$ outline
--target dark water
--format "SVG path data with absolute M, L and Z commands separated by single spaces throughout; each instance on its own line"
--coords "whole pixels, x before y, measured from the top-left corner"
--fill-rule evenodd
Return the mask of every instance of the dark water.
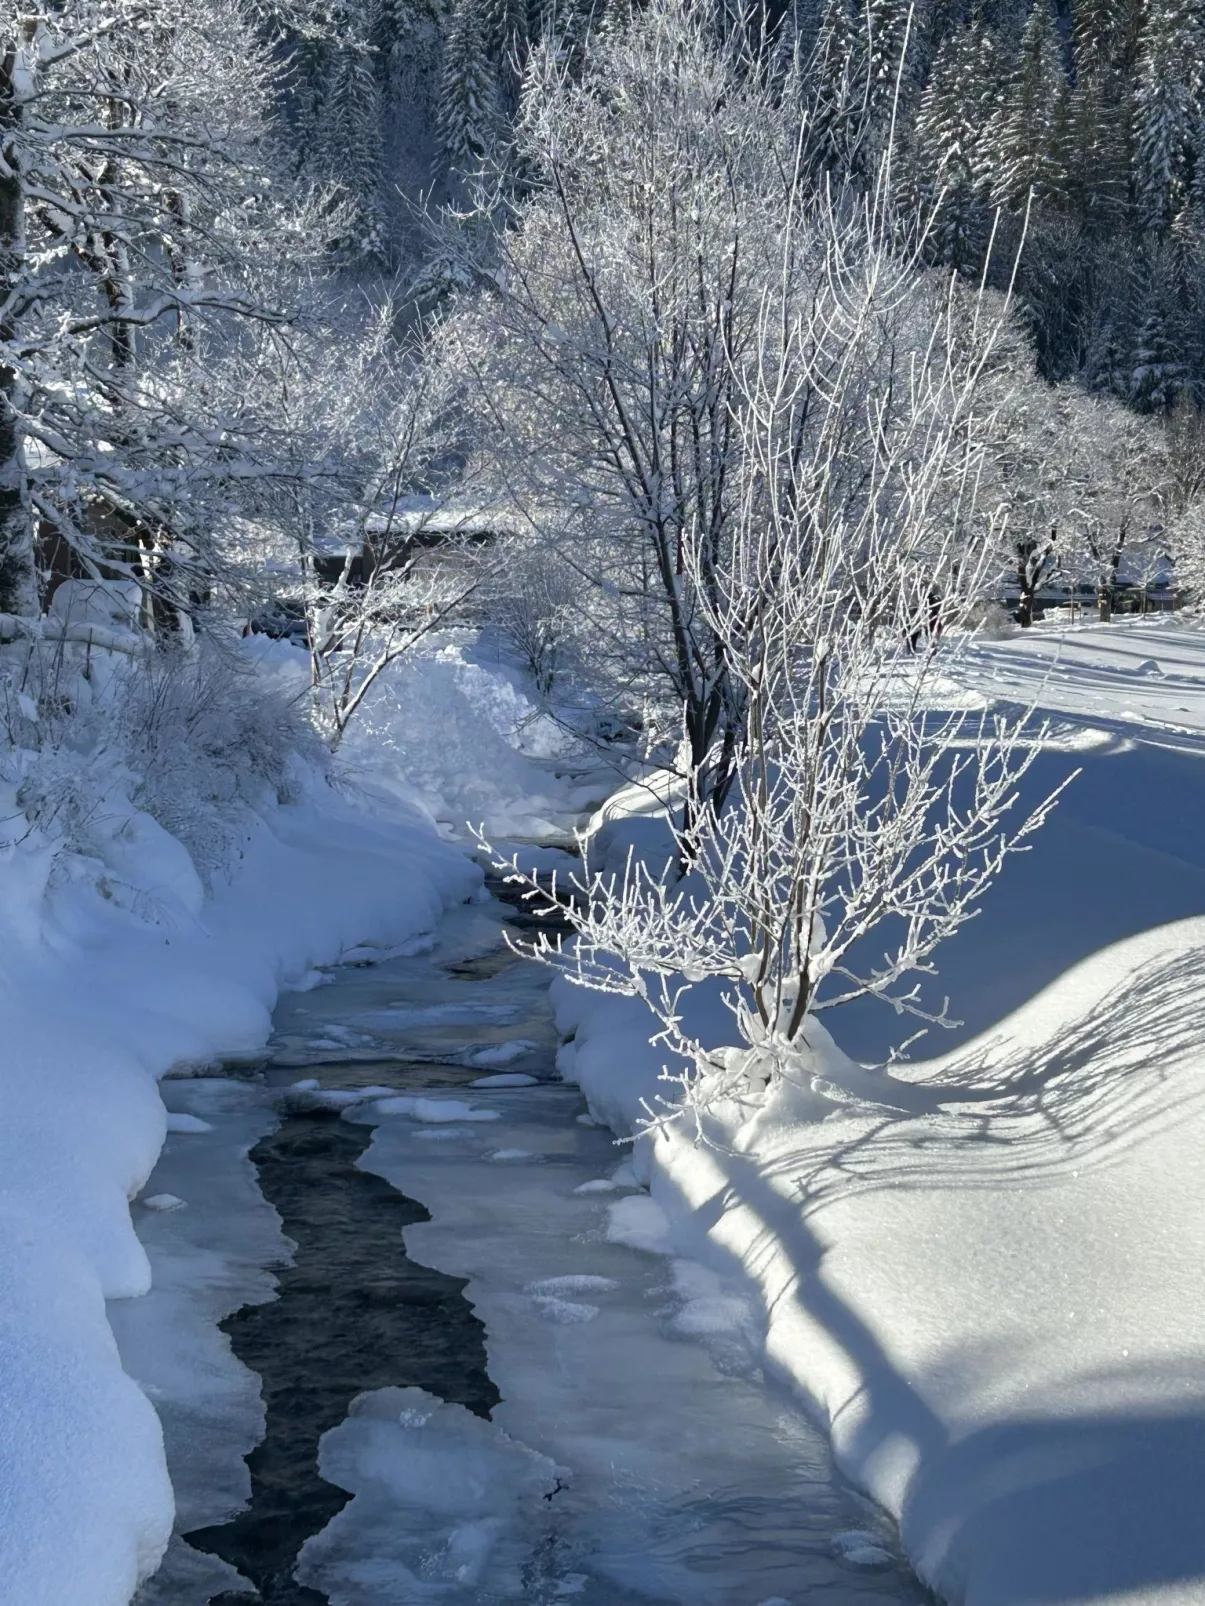
M 293 1264 L 279 1268 L 279 1299 L 245 1308 L 221 1324 L 239 1358 L 261 1377 L 267 1415 L 266 1437 L 247 1459 L 253 1487 L 250 1508 L 230 1522 L 189 1533 L 190 1546 L 219 1555 L 255 1584 L 259 1596 L 227 1592 L 216 1598 L 215 1606 L 258 1601 L 274 1606 L 325 1606 L 326 1596 L 297 1584 L 291 1576 L 301 1544 L 328 1523 L 351 1497 L 319 1477 L 316 1465 L 320 1435 L 344 1420 L 354 1395 L 386 1385 L 416 1386 L 485 1417 L 500 1399 L 487 1373 L 483 1330 L 464 1295 L 464 1281 L 414 1263 L 404 1254 L 402 1228 L 429 1219 L 428 1212 L 377 1176 L 355 1169 L 372 1131 L 340 1121 L 332 1111 L 293 1113 L 251 1152 L 264 1194 L 282 1216 L 284 1231 L 297 1244 Z

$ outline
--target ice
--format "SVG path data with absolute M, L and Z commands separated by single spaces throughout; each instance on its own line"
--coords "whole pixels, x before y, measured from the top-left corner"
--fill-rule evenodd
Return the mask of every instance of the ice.
M 505 1162 L 518 1161 L 539 1158 L 531 1150 L 511 1147 L 494 1150 L 486 1156 L 491 1162 Z
M 536 1606 L 571 1598 L 585 1606 L 757 1606 L 775 1593 L 794 1606 L 816 1599 L 915 1601 L 897 1568 L 857 1574 L 833 1551 L 832 1534 L 851 1528 L 855 1511 L 830 1481 L 824 1444 L 791 1406 L 767 1393 L 759 1378 L 726 1367 L 732 1335 L 747 1307 L 711 1273 L 674 1272 L 681 1293 L 665 1284 L 665 1261 L 607 1237 L 613 1194 L 579 1193 L 613 1157 L 611 1133 L 577 1124 L 577 1094 L 552 1083 L 499 1094 L 501 1148 L 478 1139 L 433 1151 L 410 1122 L 382 1121 L 360 1163 L 427 1206 L 433 1219 L 405 1229 L 408 1254 L 469 1280 L 466 1292 L 487 1327 L 490 1369 L 504 1399 L 492 1414 L 497 1429 L 562 1470 L 559 1492 L 523 1508 L 500 1531 L 524 1558 L 523 1584 L 479 1583 L 473 1606 L 514 1599 Z M 411 1512 L 386 1500 L 390 1477 L 354 1418 L 323 1441 L 347 1450 L 337 1481 L 362 1493 L 307 1549 L 304 1580 L 331 1592 L 332 1606 L 369 1606 L 427 1600 L 436 1581 L 461 1600 L 447 1579 L 450 1515 L 429 1520 L 438 1533 L 428 1579 L 414 1563 Z M 676 1334 L 675 1316 L 707 1296 L 727 1313 L 703 1344 Z M 632 1227 L 646 1243 L 664 1244 L 665 1224 L 646 1195 L 638 1193 Z M 556 1164 L 503 1166 L 497 1156 L 517 1152 L 554 1157 Z M 386 1549 L 385 1570 L 355 1563 Z M 376 1107 L 361 1106 L 349 1119 L 374 1120 Z M 469 1505 L 462 1526 L 481 1514 Z M 392 1552 L 390 1520 L 400 1525 Z
M 539 1046 L 534 1043 L 522 1040 L 512 1040 L 501 1044 L 476 1050 L 469 1056 L 468 1063 L 475 1066 L 505 1065 L 529 1053 Z M 509 1085 L 524 1085 L 524 1081 L 510 1083 Z M 495 1081 L 493 1085 L 508 1085 Z M 484 1080 L 477 1085 L 485 1085 Z
M 468 1104 L 452 1099 L 402 1095 L 377 1100 L 375 1106 L 377 1113 L 387 1116 L 402 1116 L 422 1122 L 437 1123 L 499 1120 L 499 1111 Z
M 186 1201 L 171 1193 L 163 1192 L 149 1196 L 145 1196 L 139 1201 L 147 1208 L 158 1211 L 171 1211 L 185 1207 Z
M 168 1132 L 181 1133 L 201 1133 L 211 1131 L 212 1127 L 210 1123 L 196 1116 L 182 1112 L 169 1112 L 166 1124 Z
M 550 1296 L 535 1296 L 535 1303 L 540 1314 L 545 1320 L 561 1324 L 567 1324 L 591 1321 L 599 1315 L 600 1307 L 582 1302 L 566 1300 Z
M 530 1284 L 527 1291 L 537 1295 L 555 1295 L 609 1292 L 621 1286 L 615 1278 L 586 1273 L 578 1273 L 554 1277 L 544 1278 Z
M 503 1429 L 415 1388 L 388 1388 L 357 1397 L 346 1422 L 323 1437 L 319 1463 L 322 1476 L 355 1495 L 350 1505 L 302 1549 L 299 1580 L 326 1593 L 332 1606 L 399 1606 L 431 1600 L 450 1606 L 480 1606 L 487 1601 L 529 1601 L 528 1582 L 551 1527 L 550 1499 L 558 1489 L 558 1469 L 551 1460 L 512 1440 Z
M 536 1085 L 538 1079 L 524 1073 L 498 1073 L 474 1079 L 470 1086 L 478 1088 L 510 1088 Z M 525 1049 L 532 1045 L 524 1045 Z M 474 1063 L 481 1063 L 475 1059 Z
M 277 1123 L 265 1091 L 253 1084 L 217 1078 L 166 1082 L 162 1090 L 179 1115 L 205 1111 L 204 1132 L 166 1148 L 148 1183 L 153 1195 L 137 1202 L 138 1228 L 152 1266 L 153 1288 L 143 1300 L 111 1302 L 108 1313 L 124 1367 L 153 1399 L 161 1420 L 177 1505 L 176 1534 L 224 1520 L 242 1508 L 251 1491 L 245 1456 L 262 1434 L 264 1417 L 258 1378 L 236 1359 L 216 1322 L 243 1305 L 273 1299 L 276 1282 L 267 1268 L 288 1252 L 276 1213 L 262 1198 L 246 1151 Z M 139 1606 L 201 1606 L 236 1577 L 231 1569 L 176 1539 L 165 1567 L 140 1591 Z M 187 1197 L 188 1210 L 156 1208 L 154 1199 Z

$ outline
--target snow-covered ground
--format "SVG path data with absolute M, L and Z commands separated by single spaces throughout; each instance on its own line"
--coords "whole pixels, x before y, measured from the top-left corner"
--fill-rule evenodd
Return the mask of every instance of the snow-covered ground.
M 638 1145 L 638 1157 L 677 1246 L 752 1277 L 767 1313 L 766 1356 L 829 1425 L 840 1462 L 899 1519 L 904 1543 L 924 1577 L 946 1598 L 972 1606 L 1104 1602 L 1166 1606 L 1205 1600 L 1205 1337 L 1205 961 L 1205 635 L 1177 623 L 1118 622 L 1057 633 L 1043 629 L 977 647 L 966 675 L 973 694 L 1051 711 L 1051 732 L 1025 786 L 1037 797 L 1074 767 L 1082 770 L 1029 854 L 1011 862 L 977 918 L 939 955 L 931 996 L 949 995 L 961 1029 L 917 1045 L 911 1063 L 871 1071 L 907 1026 L 873 1003 L 839 1010 L 809 1034 L 815 1060 L 799 1086 L 782 1085 L 750 1119 L 729 1121 L 716 1147 L 695 1146 L 683 1130 Z M 634 1120 L 661 1064 L 637 1005 L 557 985 L 560 1026 L 576 1035 L 560 1061 L 609 1121 Z

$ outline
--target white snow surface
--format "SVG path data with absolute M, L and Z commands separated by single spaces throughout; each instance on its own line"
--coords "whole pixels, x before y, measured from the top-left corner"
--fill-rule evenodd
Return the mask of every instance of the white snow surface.
M 447 904 L 470 896 L 481 876 L 462 852 L 441 844 L 426 815 L 399 800 L 370 818 L 315 774 L 298 777 L 299 799 L 286 806 L 266 803 L 247 821 L 239 856 L 207 894 L 183 844 L 114 789 L 98 802 L 85 851 L 28 824 L 11 783 L 0 784 L 0 1316 L 0 1598 L 1 1606 L 122 1606 L 164 1553 L 174 1513 L 159 1421 L 146 1396 L 122 1369 L 104 1303 L 145 1294 L 151 1282 L 147 1255 L 131 1224 L 129 1204 L 154 1166 L 169 1126 L 155 1080 L 167 1070 L 254 1054 L 266 1040 L 278 991 L 360 944 L 397 945 L 432 925 Z M 170 1123 L 180 1145 L 203 1143 L 210 1124 L 183 1110 Z M 183 1222 L 185 1210 L 160 1219 Z
M 971 1606 L 1187 1606 L 1205 1597 L 1205 959 L 1205 634 L 1179 623 L 1117 623 L 1065 631 L 1037 630 L 975 648 L 966 676 L 979 697 L 1049 710 L 1053 726 L 1026 786 L 1036 796 L 1077 765 L 1083 769 L 1030 853 L 1012 861 L 978 918 L 939 954 L 929 997 L 948 995 L 962 1028 L 925 1041 L 910 1062 L 875 1070 L 909 1026 L 873 1003 L 839 1010 L 810 1025 L 796 1074 L 756 1109 L 718 1120 L 709 1146 L 682 1129 L 637 1143 L 636 1159 L 653 1197 L 618 1200 L 609 1229 L 617 1240 L 740 1268 L 762 1293 L 766 1364 L 790 1381 L 829 1427 L 842 1466 L 898 1519 L 904 1544 L 922 1575 L 945 1599 Z M 657 1092 L 664 1051 L 650 1047 L 642 1004 L 577 990 L 558 979 L 554 993 L 564 1043 L 557 1063 L 599 1116 L 623 1132 Z M 712 997 L 692 1004 L 718 1042 L 732 1031 Z M 849 1535 L 848 1561 L 875 1566 L 871 1536 Z M 656 821 L 611 834 L 657 848 Z

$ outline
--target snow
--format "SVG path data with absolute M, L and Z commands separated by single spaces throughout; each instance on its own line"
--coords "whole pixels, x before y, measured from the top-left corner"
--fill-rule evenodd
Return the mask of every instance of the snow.
M 971 689 L 996 701 L 1049 709 L 1053 724 L 1027 784 L 1035 794 L 1075 766 L 1083 769 L 1030 853 L 1012 863 L 974 921 L 941 951 L 927 996 L 947 994 L 963 1027 L 912 1050 L 932 1055 L 878 1069 L 908 1027 L 869 1002 L 810 1023 L 799 1069 L 754 1111 L 726 1110 L 702 1145 L 685 1128 L 637 1141 L 636 1159 L 658 1215 L 638 1195 L 612 1205 L 609 1232 L 625 1242 L 695 1256 L 730 1275 L 738 1267 L 760 1298 L 763 1363 L 794 1385 L 831 1432 L 839 1462 L 895 1517 L 917 1569 L 945 1600 L 976 1606 L 1109 1601 L 1121 1606 L 1187 1606 L 1205 1593 L 1202 1434 L 1205 1429 L 1205 1243 L 1202 950 L 1205 945 L 1205 773 L 1205 636 L 1180 623 L 1116 623 L 1073 630 L 1036 630 L 974 649 Z M 628 1131 L 664 1086 L 640 1003 L 580 992 L 556 983 L 562 1064 L 601 1119 Z M 849 1564 L 874 1569 L 881 1554 L 874 1536 L 854 1531 L 839 1538 Z
M 164 1144 L 205 1145 L 213 1125 L 205 1112 L 180 1107 L 167 1119 L 155 1078 L 261 1053 L 279 991 L 366 941 L 388 949 L 429 928 L 448 904 L 471 895 L 481 876 L 462 851 L 440 844 L 427 816 L 399 799 L 369 815 L 300 760 L 293 762 L 290 803 L 265 793 L 235 824 L 225 818 L 212 840 L 231 847 L 225 866 L 198 868 L 184 842 L 129 799 L 133 778 L 102 750 L 89 756 L 65 747 L 40 754 L 9 753 L 0 785 L 0 1108 L 0 1510 L 0 1599 L 8 1606 L 123 1606 L 164 1553 L 174 1518 L 160 1423 L 146 1393 L 123 1371 L 104 1304 L 147 1294 L 153 1261 L 131 1222 L 130 1203 L 145 1183 Z M 169 1185 L 155 1191 L 140 1221 L 180 1230 L 200 1217 L 195 1196 Z M 31 825 L 17 796 L 22 781 L 14 763 L 58 800 Z M 127 1365 L 143 1381 L 152 1377 L 139 1352 Z M 92 696 L 104 682 L 98 650 Z M 167 1193 L 190 1205 L 164 1208 Z

